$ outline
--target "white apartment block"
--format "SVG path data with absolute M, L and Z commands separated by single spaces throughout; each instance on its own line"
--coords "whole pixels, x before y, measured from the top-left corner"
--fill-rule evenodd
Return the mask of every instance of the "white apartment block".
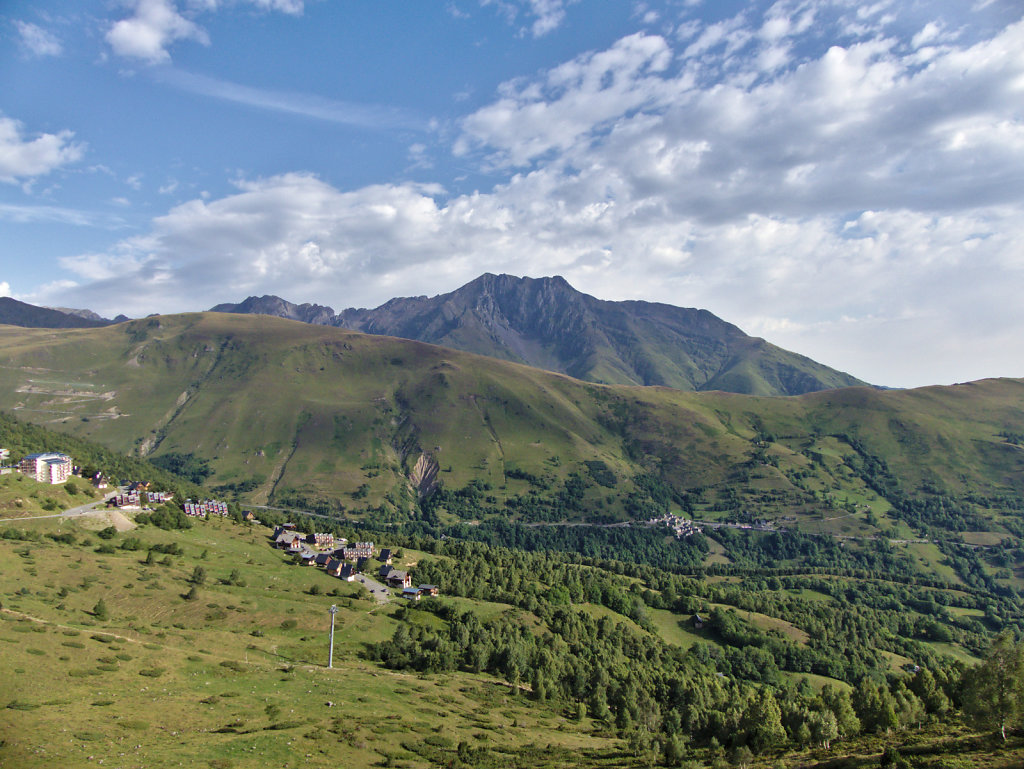
M 20 462 L 18 468 L 21 473 L 29 476 L 42 483 L 59 484 L 66 482 L 71 473 L 71 458 L 67 455 L 59 453 L 42 453 L 25 456 Z

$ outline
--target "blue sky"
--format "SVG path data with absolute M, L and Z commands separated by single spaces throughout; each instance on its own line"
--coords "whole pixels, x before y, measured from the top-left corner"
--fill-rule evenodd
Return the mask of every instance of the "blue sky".
M 1018 2 L 813 1 L 767 2 L 500 0 L 394 3 L 347 0 L 6 0 L 0 9 L 0 294 L 43 305 L 88 308 L 107 316 L 192 311 L 265 293 L 340 308 L 377 305 L 392 297 L 448 292 L 484 272 L 565 276 L 576 288 L 606 299 L 643 299 L 708 309 L 754 334 L 881 385 L 913 386 L 1024 373 L 1024 14 Z

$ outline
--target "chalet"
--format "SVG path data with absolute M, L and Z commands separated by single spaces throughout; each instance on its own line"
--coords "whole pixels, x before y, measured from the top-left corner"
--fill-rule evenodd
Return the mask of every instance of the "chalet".
M 341 579 L 350 582 L 355 579 L 355 571 L 353 565 L 349 563 L 345 563 L 337 576 Z
M 326 568 L 327 573 L 336 577 L 340 576 L 343 568 L 346 564 L 341 559 L 331 559 L 327 565 Z
M 101 472 L 97 471 L 91 480 L 93 485 L 100 490 L 107 489 L 109 485 L 106 479 Z
M 386 578 L 389 585 L 393 587 L 399 587 L 404 588 L 411 587 L 411 576 L 407 572 L 395 569 L 393 569 L 388 574 Z
M 418 588 L 409 586 L 411 587 L 405 587 L 402 592 L 402 597 L 408 599 L 408 600 L 419 601 L 421 597 L 421 592 Z
M 315 559 L 317 555 L 316 553 L 305 548 L 299 555 L 301 565 L 308 566 L 315 565 Z
M 698 630 L 704 628 L 705 620 L 698 614 L 694 614 L 692 618 L 692 624 L 693 628 Z
M 378 560 L 385 564 L 391 565 L 392 561 L 392 553 L 390 549 L 382 548 L 378 557 Z
M 382 565 L 378 571 L 378 576 L 382 578 L 387 579 L 390 574 L 395 569 L 391 566 L 386 564 Z
M 283 549 L 287 549 L 297 540 L 301 543 L 304 538 L 303 535 L 297 532 L 278 529 L 275 533 L 274 542 L 277 547 Z
M 139 493 L 144 492 L 149 490 L 150 484 L 149 482 L 133 482 L 128 485 L 127 491 L 130 492 Z
M 426 584 L 422 584 L 417 587 L 421 594 L 432 597 L 435 597 L 439 595 L 439 589 L 436 585 Z
M 315 565 L 324 569 L 332 559 L 330 554 L 326 553 L 318 553 L 315 557 Z
M 243 513 L 243 520 L 250 522 L 257 522 L 257 518 L 251 510 L 248 510 Z

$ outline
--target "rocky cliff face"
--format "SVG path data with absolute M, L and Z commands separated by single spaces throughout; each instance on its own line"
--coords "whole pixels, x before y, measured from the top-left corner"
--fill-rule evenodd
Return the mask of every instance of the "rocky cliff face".
M 486 274 L 450 293 L 432 297 L 395 298 L 375 309 L 347 309 L 336 315 L 331 308 L 317 305 L 295 305 L 275 297 L 250 298 L 239 305 L 218 305 L 214 311 L 257 312 L 370 333 L 412 339 L 528 364 L 597 383 L 666 386 L 686 390 L 720 390 L 761 395 L 794 395 L 813 391 L 865 384 L 860 380 L 750 336 L 708 311 L 640 301 L 615 302 L 600 300 L 576 290 L 559 276 L 535 279 Z

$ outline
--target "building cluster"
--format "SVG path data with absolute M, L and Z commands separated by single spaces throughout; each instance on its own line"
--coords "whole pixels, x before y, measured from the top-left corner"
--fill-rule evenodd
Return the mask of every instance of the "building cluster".
M 702 531 L 701 527 L 696 525 L 694 521 L 680 516 L 672 515 L 665 515 L 660 517 L 650 519 L 649 523 L 653 525 L 665 525 L 671 529 L 677 539 L 685 538 Z
M 226 502 L 209 499 L 196 502 L 189 499 L 183 503 L 183 510 L 187 516 L 204 518 L 210 515 L 218 515 L 225 517 L 229 515 L 228 506 Z
M 285 524 L 276 528 L 272 536 L 273 545 L 293 556 L 303 565 L 321 568 L 329 575 L 347 581 L 354 581 L 359 574 L 365 574 L 375 553 L 374 542 L 349 543 L 343 538 L 334 538 L 332 534 L 322 533 L 305 534 L 296 530 L 294 524 Z M 381 564 L 375 576 L 393 588 L 402 590 L 402 596 L 410 600 L 439 595 L 439 588 L 434 585 L 413 586 L 411 573 L 392 567 L 393 558 L 391 549 L 381 548 L 375 559 Z
M 136 491 L 113 495 L 108 498 L 106 503 L 108 507 L 115 507 L 124 510 L 140 510 L 142 506 L 141 494 Z
M 125 490 L 109 497 L 106 503 L 108 507 L 114 507 L 124 510 L 140 510 L 148 503 L 162 503 L 170 501 L 174 496 L 172 492 L 150 490 L 150 482 L 131 482 L 123 484 Z M 106 488 L 107 484 L 99 472 L 93 479 L 98 488 Z

